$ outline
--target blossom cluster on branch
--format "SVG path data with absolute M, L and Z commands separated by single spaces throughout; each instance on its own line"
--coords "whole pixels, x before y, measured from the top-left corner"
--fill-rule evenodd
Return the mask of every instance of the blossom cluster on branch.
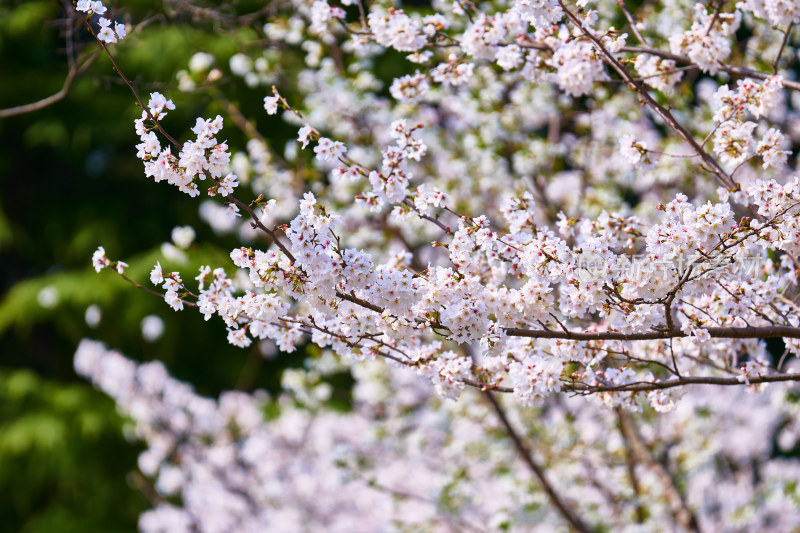
M 676 527 L 695 531 L 700 521 L 726 520 L 683 497 L 669 472 L 657 466 L 633 426 L 633 417 L 701 407 L 708 396 L 686 390 L 697 384 L 718 385 L 736 397 L 770 387 L 787 392 L 800 375 L 791 371 L 800 352 L 800 179 L 792 174 L 800 134 L 792 25 L 797 22 L 796 7 L 777 1 L 739 3 L 645 2 L 635 14 L 616 1 L 513 0 L 484 3 L 435 1 L 425 12 L 377 3 L 294 0 L 286 11 L 278 6 L 262 27 L 268 46 L 230 57 L 230 74 L 256 90 L 267 114 L 258 121 L 281 119 L 297 130 L 297 137 L 279 152 L 215 85 L 223 75 L 212 56 L 200 52 L 177 77 L 181 91 L 212 94 L 229 116 L 197 119 L 189 141 L 170 134 L 165 112 L 176 107 L 164 94 L 151 93 L 147 105 L 120 71 L 143 109 L 135 127 L 146 175 L 196 197 L 203 181 L 210 187 L 199 213 L 217 231 L 238 231 L 244 243 L 230 252 L 232 265 L 203 265 L 194 284 L 156 264 L 149 278 L 167 304 L 177 311 L 189 306 L 224 323 L 230 343 L 244 348 L 266 340 L 288 353 L 310 342 L 358 366 L 382 358 L 392 367 L 407 367 L 430 381 L 441 397 L 454 400 L 467 390 L 489 395 L 502 421 L 506 419 L 492 393 L 510 393 L 517 409 L 552 406 L 577 395 L 587 411 L 601 406 L 615 415 L 635 463 L 629 473 L 636 499 L 646 492 L 636 479 L 637 467 L 653 469 Z M 508 423 L 506 430 L 540 482 L 551 504 L 574 529 L 587 530 L 585 518 L 573 517 Z M 242 152 L 216 139 L 231 122 L 250 139 Z M 94 267 L 124 273 L 126 263 L 111 260 L 100 247 L 93 258 Z M 378 64 L 398 52 L 400 73 L 384 79 Z M 774 517 L 766 511 L 747 524 L 768 524 Z M 747 54 L 736 41 L 741 28 L 747 28 Z M 77 8 L 98 13 L 93 1 Z

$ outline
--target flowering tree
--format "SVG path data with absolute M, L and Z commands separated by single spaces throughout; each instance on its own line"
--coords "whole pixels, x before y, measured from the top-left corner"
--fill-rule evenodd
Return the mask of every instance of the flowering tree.
M 639 3 L 634 11 L 620 1 L 433 2 L 431 8 L 410 10 L 358 0 L 271 3 L 259 11 L 243 14 L 192 6 L 189 10 L 220 25 L 262 24 L 262 47 L 221 60 L 200 51 L 177 77 L 178 90 L 213 97 L 227 115 L 197 119 L 191 135 L 171 131 L 168 114 L 176 105 L 162 93 L 141 96 L 114 57 L 113 45 L 132 31 L 97 1 L 81 0 L 75 8 L 143 112 L 134 125 L 145 176 L 202 200 L 200 215 L 218 231 L 238 231 L 244 244 L 230 253 L 232 264 L 203 266 L 193 284 L 155 264 L 148 281 L 127 278 L 124 264 L 99 247 L 92 262 L 159 296 L 176 311 L 195 307 L 207 320 L 224 323 L 230 344 L 245 347 L 256 341 L 288 353 L 310 342 L 324 350 L 301 372 L 286 372 L 279 398 L 230 392 L 216 401 L 199 397 L 157 363 L 138 365 L 96 343 L 85 341 L 76 354 L 75 367 L 114 397 L 149 445 L 139 465 L 153 480 L 153 510 L 140 518 L 143 531 L 261 531 L 508 530 L 788 530 L 800 521 L 796 357 L 800 351 L 800 262 L 800 178 L 792 177 L 793 148 L 799 141 L 792 27 L 800 20 L 800 6 L 785 2 Z M 291 126 L 298 138 L 277 150 L 217 85 L 225 68 L 253 88 L 275 128 Z M 325 377 L 346 367 L 355 377 L 353 410 L 343 413 L 325 408 L 331 389 Z M 232 147 L 220 139 L 226 121 L 249 137 L 246 147 Z M 386 76 L 386 63 L 405 70 Z

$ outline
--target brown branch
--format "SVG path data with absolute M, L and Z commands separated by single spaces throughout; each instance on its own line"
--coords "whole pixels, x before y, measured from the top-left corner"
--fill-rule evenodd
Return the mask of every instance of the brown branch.
M 608 340 L 639 341 L 689 337 L 690 335 L 678 329 L 627 333 L 616 331 L 604 331 L 584 332 L 551 330 L 537 330 L 517 328 L 503 328 L 505 333 L 510 336 L 533 338 L 541 338 L 586 341 Z M 800 327 L 780 326 L 746 327 L 712 327 L 702 328 L 713 338 L 742 339 L 761 339 L 782 337 L 787 338 L 800 338 Z
M 4 109 L 0 109 L 0 119 L 7 118 L 27 113 L 34 112 L 56 103 L 67 96 L 76 78 L 86 70 L 95 60 L 100 55 L 98 50 L 93 51 L 80 66 L 76 65 L 73 55 L 73 46 L 72 23 L 71 16 L 67 21 L 67 35 L 66 46 L 69 69 L 60 90 L 52 95 L 32 103 L 26 104 Z
M 654 471 L 664 488 L 674 519 L 683 529 L 696 533 L 700 532 L 697 518 L 688 507 L 673 478 L 664 465 L 655 460 L 644 442 L 629 414 L 618 408 L 616 410 L 620 424 L 621 433 L 629 448 L 631 455 Z
M 117 271 L 115 267 L 116 262 L 106 266 L 106 268 L 116 273 L 127 282 L 139 289 L 154 295 L 162 299 L 165 299 L 165 293 L 144 286 L 128 277 L 124 274 Z M 191 307 L 198 307 L 197 303 L 179 297 L 180 301 L 185 305 Z M 196 298 L 196 296 L 186 289 L 184 285 L 180 284 L 187 294 Z
M 670 74 L 700 69 L 697 65 L 692 64 L 687 66 L 679 67 L 658 72 L 659 73 L 645 76 L 640 76 L 632 78 L 635 82 L 642 82 L 651 79 L 665 77 Z M 607 79 L 605 80 L 596 80 L 597 83 L 613 85 L 617 84 L 621 85 L 627 83 L 625 80 Z M 662 153 L 660 154 L 674 157 L 697 157 L 697 155 L 674 155 Z M 648 150 L 647 151 L 655 153 L 661 153 L 654 150 Z
M 728 378 L 709 376 L 685 376 L 664 381 L 648 382 L 636 382 L 620 385 L 613 385 L 593 386 L 578 382 L 566 384 L 563 388 L 579 393 L 622 392 L 647 392 L 657 390 L 662 390 L 689 385 L 741 386 L 746 384 L 741 376 Z M 774 374 L 762 376 L 750 376 L 746 379 L 751 385 L 780 382 L 800 381 L 800 372 L 790 374 Z
M 294 263 L 295 259 L 293 255 L 285 244 L 278 237 L 275 230 L 271 230 L 264 225 L 260 220 L 258 216 L 251 207 L 231 194 L 226 198 L 229 198 L 228 202 L 234 203 L 234 204 L 248 213 L 252 220 L 251 226 L 260 230 L 268 235 L 272 240 L 272 241 L 291 262 Z M 206 174 L 212 182 L 219 186 L 220 180 L 212 177 L 206 172 Z
M 0 119 L 6 118 L 32 112 L 37 111 L 53 104 L 61 100 L 67 96 L 73 82 L 78 74 L 77 69 L 70 69 L 60 90 L 52 95 L 35 102 L 14 107 L 0 110 Z
M 638 460 L 638 456 L 633 449 L 632 445 L 624 428 L 622 420 L 622 412 L 621 408 L 617 407 L 615 409 L 620 423 L 620 427 L 626 449 L 626 463 L 628 474 L 634 494 L 634 503 L 636 514 L 636 519 L 637 523 L 644 523 L 646 519 L 645 509 L 640 500 L 641 496 L 641 489 L 636 471 Z
M 625 5 L 624 0 L 618 0 L 618 4 L 622 10 L 628 22 L 632 32 L 637 39 L 643 46 L 647 46 L 647 42 L 637 27 L 636 21 L 634 19 L 632 15 Z
M 366 477 L 356 474 L 357 478 L 361 479 L 369 488 L 391 495 L 392 497 L 399 498 L 421 502 L 429 505 L 434 509 L 440 521 L 448 523 L 452 527 L 454 531 L 470 531 L 480 533 L 482 530 L 457 516 L 452 516 L 442 511 L 440 506 L 435 501 L 407 491 L 393 488 L 382 484 L 374 479 L 367 479 Z
M 675 54 L 656 48 L 643 46 L 639 47 L 627 46 L 621 47 L 621 52 L 626 53 L 635 53 L 640 54 L 644 53 L 657 56 L 663 59 L 669 59 L 686 64 L 694 64 L 691 59 L 686 56 Z M 746 68 L 733 66 L 723 63 L 718 63 L 718 69 L 722 71 L 742 77 L 749 77 L 757 79 L 764 80 L 771 78 L 774 75 L 770 73 L 765 73 Z M 791 90 L 800 91 L 800 82 L 784 79 L 783 82 L 783 87 Z
M 544 468 L 534 458 L 531 452 L 513 427 L 502 407 L 490 391 L 484 391 L 484 395 L 493 408 L 520 456 L 540 483 L 550 502 L 556 510 L 570 525 L 574 530 L 584 533 L 595 531 L 583 521 L 575 512 L 575 504 L 566 502 L 559 494 L 547 478 Z
M 132 470 L 128 476 L 129 483 L 141 493 L 150 504 L 152 507 L 156 507 L 164 503 L 164 498 L 158 493 L 152 480 L 137 470 Z
M 793 27 L 793 24 L 789 24 L 785 31 L 780 47 L 772 66 L 773 74 L 777 74 L 778 70 L 778 65 L 782 54 L 787 44 L 791 31 Z
M 356 0 L 357 5 L 359 13 L 359 18 L 361 25 L 364 30 L 368 32 L 369 28 L 367 22 L 365 11 L 362 0 Z
M 724 0 L 719 0 L 716 4 L 713 16 L 706 30 L 705 35 L 706 39 L 709 36 L 721 13 L 721 10 L 724 4 Z
M 235 3 L 219 6 L 215 9 L 196 6 L 187 1 L 182 1 L 168 0 L 166 4 L 177 4 L 169 15 L 172 19 L 183 12 L 191 13 L 197 19 L 203 18 L 217 22 L 233 23 L 236 26 L 248 26 L 262 16 L 273 13 L 281 6 L 280 2 L 269 1 L 261 8 L 253 12 L 240 15 L 224 13 L 221 9 L 229 6 L 233 8 Z

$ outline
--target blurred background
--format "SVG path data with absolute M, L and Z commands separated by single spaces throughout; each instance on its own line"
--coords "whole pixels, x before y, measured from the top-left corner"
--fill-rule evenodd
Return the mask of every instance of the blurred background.
M 141 114 L 132 97 L 76 17 L 71 2 L 59 0 L 5 0 L 0 3 L 0 178 L 0 389 L 0 530 L 24 532 L 135 531 L 138 514 L 148 507 L 146 479 L 136 474 L 137 446 L 124 438 L 124 425 L 111 400 L 73 373 L 72 356 L 81 338 L 98 339 L 136 359 L 162 359 L 177 378 L 191 382 L 201 394 L 214 395 L 225 389 L 277 388 L 281 365 L 301 365 L 303 357 L 265 358 L 262 345 L 243 350 L 227 345 L 223 324 L 203 328 L 199 313 L 175 313 L 158 298 L 135 289 L 111 272 L 94 273 L 90 258 L 97 246 L 104 246 L 110 259 L 130 262 L 129 277 L 148 285 L 148 272 L 157 261 L 191 279 L 201 264 L 227 266 L 229 250 L 239 243 L 235 236 L 220 237 L 198 219 L 198 202 L 167 185 L 153 183 L 145 177 L 134 146 L 138 143 L 132 121 Z M 139 24 L 136 35 L 113 47 L 121 69 L 133 80 L 142 96 L 158 90 L 174 100 L 178 110 L 170 113 L 170 130 L 182 135 L 199 115 L 225 114 L 206 94 L 181 95 L 175 75 L 198 50 L 212 54 L 224 65 L 233 54 L 262 46 L 259 22 L 233 26 L 233 16 L 262 10 L 264 2 L 242 0 L 220 10 L 229 18 L 209 18 L 195 8 L 202 2 L 127 0 L 120 8 L 106 1 L 115 18 Z M 263 96 L 232 76 L 217 83 L 247 117 L 263 117 Z M 191 225 L 198 235 L 195 243 L 178 252 L 169 243 L 173 227 Z M 231 127 L 224 134 L 232 147 L 241 149 L 247 140 Z M 18 107 L 53 96 L 55 101 L 23 112 Z M 259 130 L 282 144 L 289 132 Z M 70 81 L 70 64 L 79 71 Z

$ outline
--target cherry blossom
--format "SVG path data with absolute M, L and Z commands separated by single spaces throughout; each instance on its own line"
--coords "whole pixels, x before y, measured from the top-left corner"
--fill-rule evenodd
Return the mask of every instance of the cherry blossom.
M 312 344 L 327 362 L 284 374 L 279 418 L 267 422 L 258 414 L 268 398 L 232 392 L 216 400 L 199 397 L 157 363 L 138 365 L 87 340 L 76 355 L 76 369 L 113 395 L 149 445 L 139 464 L 164 499 L 142 517 L 141 529 L 296 529 L 325 520 L 328 528 L 406 529 L 459 530 L 684 530 L 773 529 L 796 524 L 796 425 L 800 307 L 796 302 L 800 249 L 800 179 L 792 174 L 797 140 L 796 84 L 784 66 L 796 50 L 789 34 L 798 10 L 784 2 L 641 6 L 633 13 L 622 3 L 521 0 L 497 4 L 433 2 L 429 10 L 320 0 L 275 8 L 263 31 L 274 47 L 300 54 L 304 67 L 239 51 L 228 60 L 233 73 L 256 90 L 275 82 L 260 120 L 284 121 L 298 136 L 280 149 L 236 120 L 197 118 L 191 134 L 173 135 L 165 113 L 176 106 L 157 92 L 134 124 L 145 175 L 193 196 L 209 194 L 198 209 L 212 228 L 241 238 L 226 264 L 201 266 L 197 275 L 152 268 L 149 281 L 171 309 L 199 313 L 235 346 L 251 350 L 263 345 L 288 353 Z M 325 367 L 349 372 L 355 378 L 353 411 L 336 415 L 324 407 L 331 393 Z M 123 273 L 126 263 L 109 259 L 101 246 L 91 259 L 95 269 Z M 239 127 L 249 139 L 243 147 L 221 142 L 223 127 Z M 397 70 L 386 76 L 375 66 L 397 56 Z M 522 478 L 513 462 L 516 453 L 533 478 Z M 747 55 L 736 49 L 736 38 L 747 33 Z M 345 486 L 353 491 L 345 506 L 340 497 Z

